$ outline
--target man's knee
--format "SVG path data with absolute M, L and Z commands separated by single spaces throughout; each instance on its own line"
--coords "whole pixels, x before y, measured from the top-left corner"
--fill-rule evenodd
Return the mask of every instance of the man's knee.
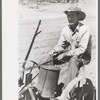
M 77 56 L 73 56 L 72 58 L 71 56 L 70 62 L 76 62 L 77 60 Z
M 76 65 L 79 71 L 80 67 L 84 66 L 83 65 L 83 61 L 80 59 L 79 59 L 75 56 L 71 58 L 70 61 L 71 66 L 73 63 L 74 67 Z
M 72 57 L 69 61 L 69 67 L 75 67 L 76 69 L 77 65 L 77 57 Z

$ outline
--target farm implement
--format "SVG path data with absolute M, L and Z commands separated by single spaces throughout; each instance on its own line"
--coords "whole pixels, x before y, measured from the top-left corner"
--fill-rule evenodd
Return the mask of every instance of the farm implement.
M 58 82 L 60 71 L 61 69 L 59 67 L 48 64 L 52 62 L 57 59 L 52 59 L 46 62 L 39 64 L 32 60 L 28 60 L 29 55 L 31 51 L 34 41 L 36 37 L 41 31 L 38 32 L 39 27 L 41 23 L 41 19 L 39 22 L 36 30 L 31 43 L 28 51 L 24 61 L 22 65 L 22 70 L 23 74 L 18 81 L 19 83 L 19 87 L 18 100 L 96 100 L 96 91 L 94 86 L 93 85 L 91 80 L 83 75 L 84 76 L 79 76 L 74 79 L 63 89 L 62 90 L 63 84 L 58 84 Z M 32 64 L 32 66 L 30 66 L 27 68 L 25 68 L 25 65 L 29 62 L 33 63 Z M 33 76 L 33 72 L 31 72 L 35 69 L 36 69 L 40 70 Z M 26 71 L 28 70 L 29 72 L 25 74 L 25 70 Z M 35 79 L 38 78 L 36 83 Z M 62 52 L 66 52 L 64 51 L 59 51 Z M 84 67 L 83 68 L 84 70 Z

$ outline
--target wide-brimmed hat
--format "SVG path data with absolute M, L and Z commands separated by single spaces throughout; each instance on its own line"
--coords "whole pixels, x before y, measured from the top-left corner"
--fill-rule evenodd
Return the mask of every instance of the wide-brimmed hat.
M 66 14 L 68 14 L 68 12 L 76 12 L 80 15 L 79 20 L 81 21 L 85 19 L 86 15 L 83 11 L 80 10 L 82 9 L 76 6 L 72 6 L 70 7 L 65 11 L 63 12 Z

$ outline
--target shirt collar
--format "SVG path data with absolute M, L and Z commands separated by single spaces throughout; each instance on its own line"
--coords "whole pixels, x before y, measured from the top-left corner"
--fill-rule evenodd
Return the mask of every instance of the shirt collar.
M 80 24 L 79 22 L 78 24 L 72 35 L 72 36 L 75 35 L 76 32 L 79 32 Z

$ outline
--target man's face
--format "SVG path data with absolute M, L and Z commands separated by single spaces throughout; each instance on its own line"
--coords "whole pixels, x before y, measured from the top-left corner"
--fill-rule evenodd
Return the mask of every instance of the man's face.
M 77 12 L 68 12 L 67 15 L 68 21 L 70 25 L 72 25 L 78 23 L 79 19 L 77 14 L 75 13 Z

